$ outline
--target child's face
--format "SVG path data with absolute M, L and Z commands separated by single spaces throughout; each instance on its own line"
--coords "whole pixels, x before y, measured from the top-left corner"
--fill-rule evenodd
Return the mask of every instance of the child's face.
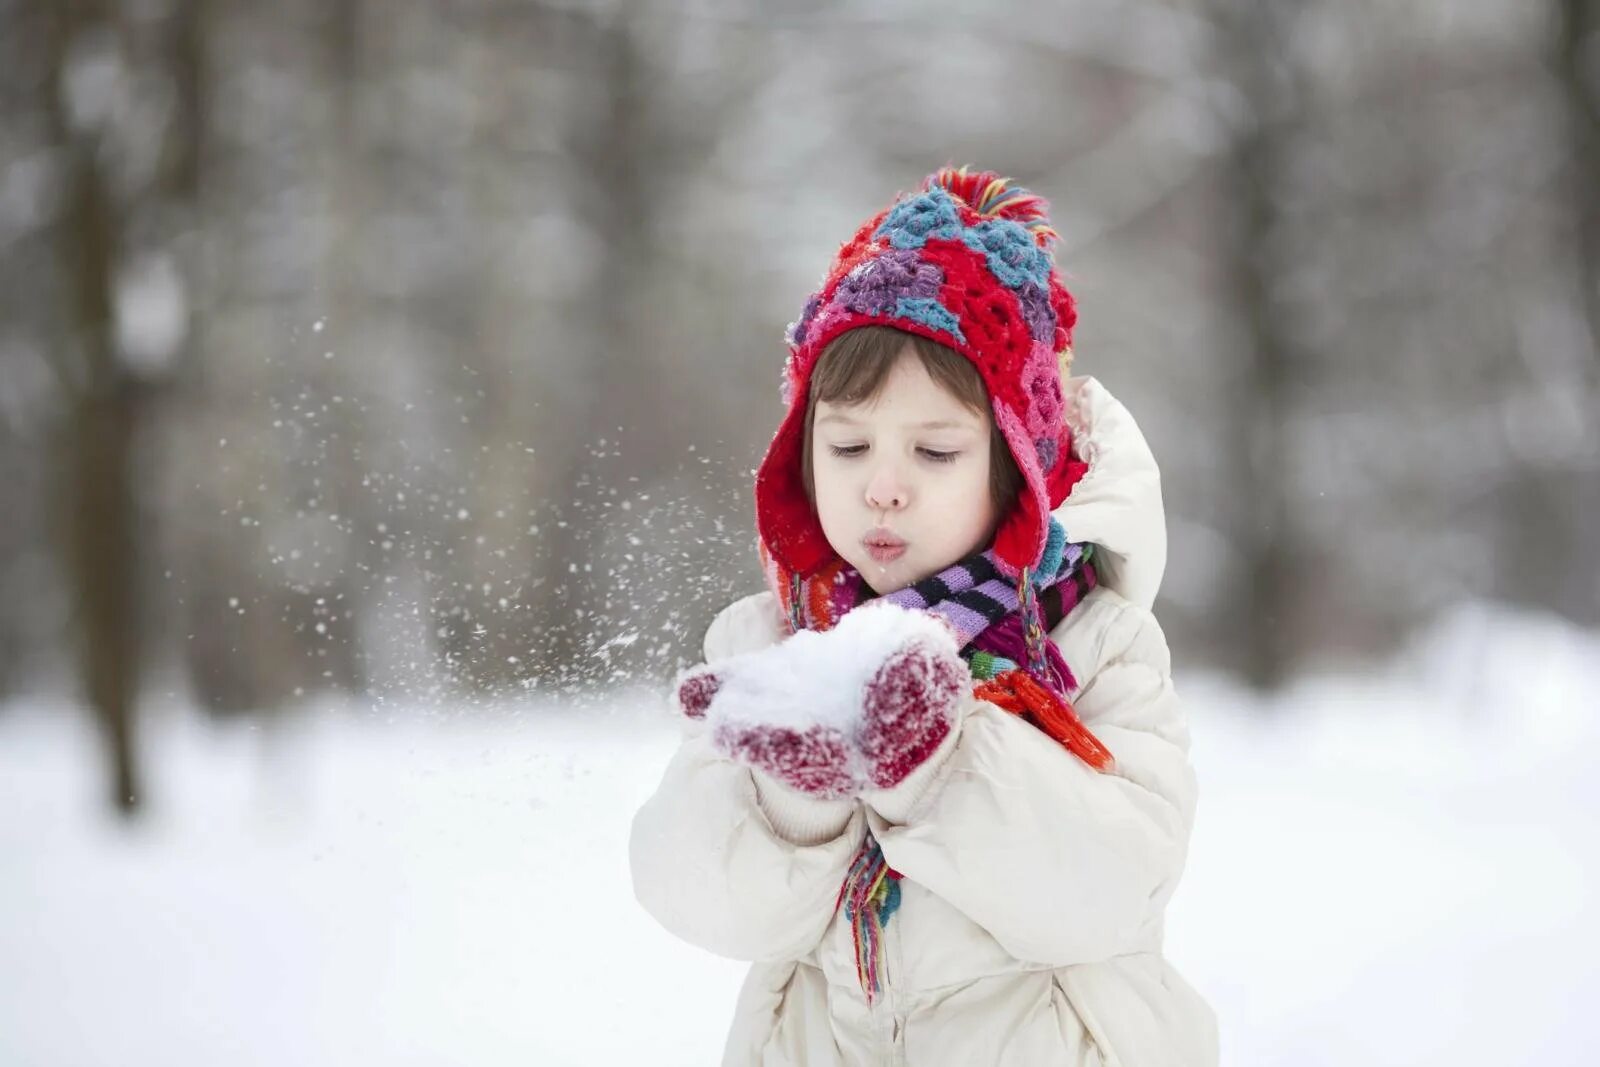
M 879 595 L 909 586 L 986 546 L 998 519 L 990 488 L 990 430 L 987 415 L 973 411 L 934 381 L 909 346 L 900 354 L 877 398 L 866 404 L 848 405 L 819 402 L 814 411 L 812 454 L 815 503 L 823 531 L 834 550 L 859 572 Z M 897 552 L 870 547 L 873 533 L 885 533 L 905 544 Z

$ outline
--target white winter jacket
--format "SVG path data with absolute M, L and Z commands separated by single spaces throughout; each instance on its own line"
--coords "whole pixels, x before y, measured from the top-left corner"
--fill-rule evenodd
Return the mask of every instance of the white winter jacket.
M 1096 772 L 1032 725 L 984 701 L 968 699 L 960 725 L 924 765 L 892 790 L 869 791 L 861 800 L 822 801 L 806 796 L 719 754 L 694 725 L 631 827 L 630 858 L 636 896 L 664 928 L 709 951 L 753 963 L 736 1006 L 723 1062 L 728 1067 L 833 1067 L 837 1065 L 1214 1067 L 1219 1057 L 1213 1011 L 1162 956 L 1163 911 L 1183 871 L 1197 801 L 1186 722 L 1170 681 L 1166 640 L 1150 611 L 1166 561 L 1158 468 L 1128 411 L 1091 377 L 1068 381 L 1067 411 L 1089 470 L 1057 514 L 1071 540 L 1094 542 L 1101 583 L 1050 632 L 1081 685 L 1072 697 L 1079 716 L 1116 757 L 1112 773 Z M 883 991 L 870 1008 L 858 983 L 850 923 L 835 902 L 850 862 L 869 827 L 901 880 L 901 904 L 883 930 Z M 703 644 L 707 662 L 774 644 L 786 633 L 770 592 L 737 600 L 715 617 Z

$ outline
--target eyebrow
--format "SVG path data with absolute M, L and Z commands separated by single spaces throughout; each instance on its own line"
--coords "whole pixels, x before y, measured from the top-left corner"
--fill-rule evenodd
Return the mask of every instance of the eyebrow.
M 921 429 L 941 429 L 946 428 L 967 429 L 971 428 L 970 423 L 949 419 L 937 419 L 916 423 L 906 424 L 912 428 Z M 846 415 L 834 413 L 823 416 L 816 420 L 816 425 L 832 422 L 836 422 L 854 425 L 861 425 L 860 420 Z

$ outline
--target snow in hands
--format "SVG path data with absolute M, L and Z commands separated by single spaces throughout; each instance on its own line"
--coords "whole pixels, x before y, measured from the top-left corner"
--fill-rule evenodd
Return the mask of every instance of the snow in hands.
M 892 788 L 929 757 L 955 726 L 957 714 L 972 681 L 951 626 L 935 616 L 881 601 L 860 605 L 829 631 L 801 631 L 773 647 L 682 671 L 674 688 L 678 710 L 689 718 L 705 722 L 720 752 L 762 770 L 794 789 L 822 798 L 849 798 L 865 788 Z

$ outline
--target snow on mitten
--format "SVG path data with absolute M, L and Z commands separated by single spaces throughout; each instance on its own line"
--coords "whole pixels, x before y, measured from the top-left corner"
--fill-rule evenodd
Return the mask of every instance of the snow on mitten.
M 887 789 L 899 784 L 929 757 L 955 726 L 960 708 L 973 683 L 969 668 L 961 657 L 955 631 L 939 617 L 886 602 L 870 602 L 848 613 L 831 633 L 841 642 L 848 642 L 872 668 L 860 685 L 861 717 L 857 736 L 867 779 L 874 788 Z
M 850 725 L 835 701 L 817 700 L 817 685 L 803 685 L 796 673 L 817 635 L 805 631 L 774 647 L 720 661 L 715 667 L 697 664 L 680 675 L 674 691 L 678 709 L 689 718 L 706 721 L 714 748 L 731 758 L 760 770 L 790 788 L 821 799 L 844 799 L 855 795 L 863 785 L 861 762 L 850 735 Z
M 675 685 L 675 698 L 683 715 L 706 722 L 718 751 L 765 772 L 794 789 L 820 798 L 835 799 L 857 795 L 864 787 L 891 788 L 929 757 L 951 730 L 972 680 L 952 627 L 937 616 L 873 600 L 849 611 L 831 631 L 800 631 L 773 647 L 686 670 Z

